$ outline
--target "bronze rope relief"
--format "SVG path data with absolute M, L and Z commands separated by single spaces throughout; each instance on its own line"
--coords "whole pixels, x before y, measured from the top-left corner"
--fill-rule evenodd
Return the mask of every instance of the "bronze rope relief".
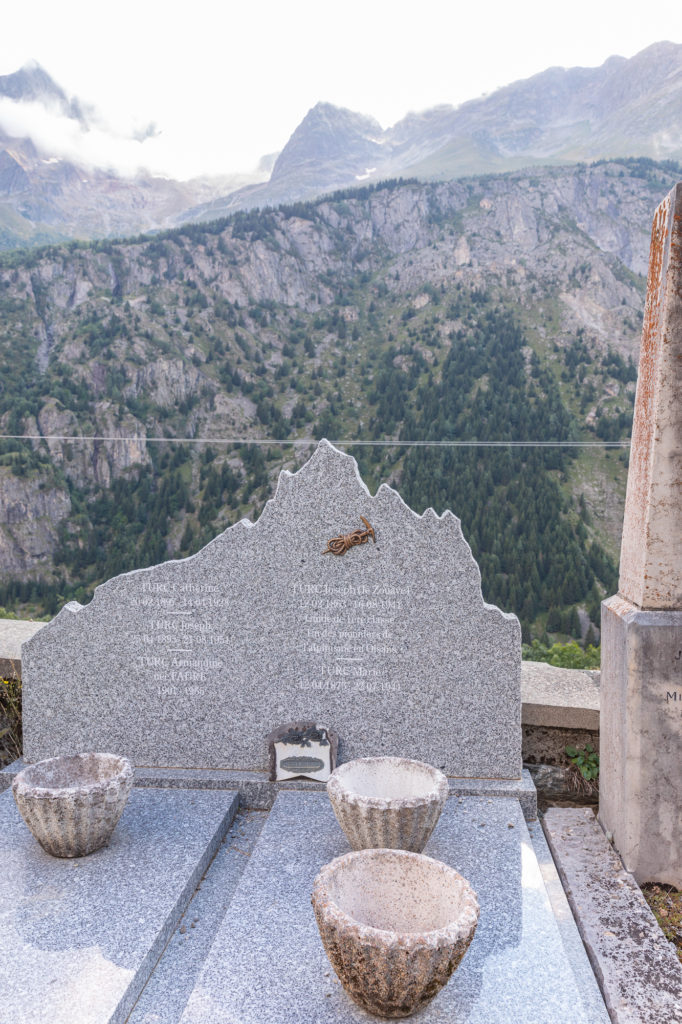
M 327 547 L 321 554 L 331 553 L 338 556 L 342 556 L 353 547 L 367 543 L 370 538 L 376 544 L 374 529 L 364 516 L 359 516 L 365 525 L 366 529 L 358 528 L 350 533 L 337 536 L 328 541 Z

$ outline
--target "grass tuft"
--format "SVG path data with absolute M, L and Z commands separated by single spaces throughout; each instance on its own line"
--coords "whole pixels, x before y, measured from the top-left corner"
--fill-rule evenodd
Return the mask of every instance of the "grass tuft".
M 0 680 L 0 767 L 10 763 L 22 755 L 22 714 L 21 681 L 17 679 L 4 679 Z

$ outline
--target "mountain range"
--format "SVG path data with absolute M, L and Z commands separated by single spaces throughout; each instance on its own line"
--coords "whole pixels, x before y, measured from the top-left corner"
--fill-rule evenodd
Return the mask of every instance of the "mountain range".
M 306 116 L 278 157 L 268 182 L 248 187 L 183 215 L 190 219 L 204 219 L 239 208 L 289 202 L 365 181 L 404 175 L 425 180 L 442 180 L 538 165 L 565 164 L 608 158 L 644 156 L 656 159 L 682 159 L 682 45 L 666 42 L 652 45 L 629 60 L 614 55 L 598 68 L 553 68 L 456 107 L 445 105 L 407 116 L 385 132 L 374 119 L 319 102 Z
M 0 248 L 74 238 L 110 237 L 161 229 L 188 222 L 208 221 L 236 211 L 309 199 L 334 190 L 399 176 L 430 180 L 447 180 L 468 175 L 507 171 L 535 165 L 557 165 L 620 157 L 647 157 L 657 160 L 682 160 L 682 45 L 661 41 L 628 59 L 613 56 L 598 68 L 552 68 L 456 107 L 444 105 L 409 115 L 385 131 L 374 118 L 320 102 L 310 110 L 274 161 L 264 162 L 257 173 L 180 182 L 147 174 L 127 178 L 103 168 L 91 168 L 42 150 L 32 137 L 4 132 L 0 106 Z M 16 105 L 37 103 L 85 126 L 93 112 L 85 103 L 69 98 L 41 67 L 31 66 L 0 79 L 0 97 Z
M 620 441 L 629 437 L 652 214 L 682 169 L 682 46 L 660 42 L 629 60 L 613 57 L 599 68 L 552 69 L 468 103 L 409 115 L 386 131 L 371 117 L 318 102 L 279 153 L 262 161 L 256 176 L 178 182 L 141 173 L 131 178 L 59 154 L 26 128 L 41 110 L 86 135 L 103 122 L 91 105 L 70 97 L 37 65 L 0 79 L 0 249 L 0 349 L 0 568 L 0 606 L 51 614 L 67 599 L 86 600 L 96 583 L 124 570 L 192 553 L 228 524 L 262 509 L 279 469 L 299 466 L 310 437 L 389 442 L 389 447 L 351 446 L 368 483 L 394 482 L 412 508 L 453 508 L 480 564 L 485 598 L 519 614 L 526 638 L 546 632 L 578 635 L 598 626 L 600 599 L 614 588 L 628 453 L 598 448 L 423 448 L 424 441 Z
M 614 589 L 628 453 L 594 448 L 410 448 L 407 441 L 460 440 L 620 441 L 629 437 L 652 213 L 680 172 L 644 158 L 573 167 L 541 168 L 434 183 L 387 181 L 276 209 L 241 211 L 222 221 L 185 225 L 154 237 L 50 246 L 0 255 L 0 434 L 34 437 L 0 440 L 0 606 L 52 612 L 69 596 L 84 601 L 96 583 L 126 569 L 190 554 L 230 523 L 259 514 L 281 468 L 296 468 L 305 456 L 305 439 L 389 441 L 392 447 L 350 446 L 371 486 L 388 479 L 415 510 L 453 508 L 481 565 L 485 598 L 520 614 L 527 635 L 543 635 L 545 618 L 575 633 L 578 610 L 598 627 L 600 598 Z M 273 439 L 276 444 L 241 444 L 255 438 Z

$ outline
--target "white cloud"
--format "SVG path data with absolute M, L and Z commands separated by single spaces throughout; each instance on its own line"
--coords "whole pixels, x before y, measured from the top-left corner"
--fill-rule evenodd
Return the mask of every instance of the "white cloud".
M 113 170 L 124 176 L 132 176 L 142 171 L 157 174 L 167 174 L 179 177 L 188 177 L 207 172 L 204 160 L 189 153 L 185 159 L 179 158 L 175 148 L 162 133 L 150 126 L 120 125 L 113 129 L 100 117 L 91 111 L 86 125 L 36 101 L 20 102 L 3 97 L 0 100 L 0 128 L 11 137 L 32 139 L 37 148 L 49 157 L 60 157 L 90 168 L 103 168 Z
M 177 177 L 252 168 L 262 154 L 280 149 L 307 111 L 320 99 L 373 116 L 386 128 L 408 112 L 444 103 L 456 104 L 553 66 L 597 66 L 613 53 L 628 57 L 659 39 L 682 42 L 679 0 L 649 0 L 646 5 L 625 4 L 620 0 L 574 0 L 571 5 L 548 7 L 547 0 L 491 0 L 486 4 L 461 4 L 424 0 L 416 7 L 400 0 L 346 0 L 344 4 L 320 4 L 319 0 L 261 0 L 256 4 L 174 0 L 118 0 L 115 10 L 84 0 L 26 0 L 9 8 L 0 35 L 0 75 L 15 70 L 31 55 L 69 92 L 84 97 L 105 112 L 106 122 L 94 121 L 87 141 L 66 124 L 70 148 L 129 170 L 141 164 Z M 163 128 L 161 134 L 141 143 L 132 138 L 152 119 Z M 41 123 L 40 128 L 52 139 L 51 128 Z

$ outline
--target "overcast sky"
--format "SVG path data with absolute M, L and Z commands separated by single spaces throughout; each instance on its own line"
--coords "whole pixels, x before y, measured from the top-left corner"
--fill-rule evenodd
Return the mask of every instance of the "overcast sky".
M 237 4 L 229 0 L 118 0 L 105 4 L 90 0 L 23 0 L 5 5 L 0 38 L 0 74 L 12 73 L 30 59 L 36 59 L 67 92 L 95 105 L 107 125 L 83 138 L 62 120 L 48 122 L 39 110 L 17 112 L 0 105 L 0 124 L 21 116 L 32 120 L 32 128 L 64 152 L 81 151 L 85 158 L 105 160 L 129 170 L 140 164 L 177 176 L 250 170 L 262 155 L 280 149 L 311 106 L 321 99 L 372 115 L 386 128 L 408 113 L 441 103 L 455 105 L 552 66 L 597 66 L 613 53 L 628 57 L 660 39 L 682 43 L 682 0 L 578 0 L 554 5 L 547 0 L 468 2 L 424 0 L 409 5 L 398 0 L 258 0 Z M 142 143 L 121 138 L 153 121 L 161 134 Z

